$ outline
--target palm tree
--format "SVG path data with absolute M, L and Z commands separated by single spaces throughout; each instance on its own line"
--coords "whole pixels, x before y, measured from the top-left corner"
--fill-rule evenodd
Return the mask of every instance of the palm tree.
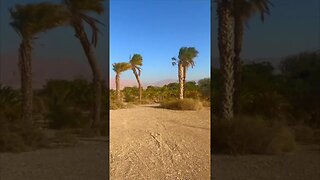
M 178 64 L 178 69 L 179 87 L 179 99 L 183 99 L 184 97 L 185 88 L 186 78 L 187 69 L 191 66 L 192 68 L 196 65 L 195 64 L 194 58 L 197 57 L 198 53 L 198 51 L 193 47 L 181 47 L 179 51 L 178 59 L 177 60 L 174 56 L 172 59 L 172 64 L 174 65 Z
M 174 65 L 178 64 L 178 72 L 179 88 L 179 99 L 183 99 L 184 96 L 183 95 L 184 90 L 183 79 L 184 72 L 183 71 L 184 69 L 182 64 L 181 61 L 180 61 L 173 57 L 172 60 L 172 62 L 173 60 L 172 65 Z
M 244 24 L 256 13 L 260 13 L 261 19 L 261 21 L 264 21 L 265 14 L 270 14 L 269 5 L 273 5 L 272 4 L 269 0 L 233 0 L 232 14 L 234 18 L 234 61 L 234 72 L 235 80 L 234 103 L 234 109 L 237 114 L 238 110 L 238 107 L 239 95 L 241 80 L 241 59 L 240 55 L 242 48 L 243 37 L 244 31 Z
M 22 104 L 22 119 L 31 122 L 32 118 L 33 102 L 32 73 L 32 44 L 35 39 L 37 39 L 36 35 L 42 32 L 46 31 L 62 24 L 65 20 L 65 14 L 61 10 L 60 5 L 56 5 L 49 3 L 40 3 L 38 4 L 17 5 L 13 8 L 9 9 L 12 20 L 10 24 L 20 37 L 21 39 L 21 43 L 19 49 L 19 65 L 21 80 Z
M 97 62 L 97 58 L 93 48 L 96 47 L 98 39 L 98 32 L 99 30 L 97 26 L 98 23 L 101 24 L 98 20 L 86 14 L 87 13 L 96 13 L 100 15 L 104 12 L 103 4 L 104 0 L 63 0 L 69 13 L 70 23 L 74 30 L 76 35 L 75 36 L 79 39 L 83 49 L 87 58 L 93 74 L 93 79 L 94 93 L 95 99 L 92 126 L 94 126 L 95 122 L 100 122 L 101 111 L 102 93 L 102 74 Z M 90 43 L 86 32 L 84 27 L 84 23 L 87 23 L 90 27 L 92 31 L 92 38 Z
M 141 105 L 142 93 L 142 87 L 140 79 L 141 69 L 142 64 L 142 60 L 143 60 L 141 55 L 139 54 L 134 54 L 132 58 L 130 58 L 130 60 L 131 68 L 136 78 L 138 84 L 139 92 L 139 102 Z
M 119 102 L 121 101 L 120 88 L 120 75 L 121 73 L 130 69 L 131 69 L 131 64 L 124 62 L 120 62 L 122 63 L 116 63 L 112 64 L 113 68 L 114 72 L 115 70 L 116 75 L 115 80 L 116 84 L 116 88 L 117 100 Z
M 233 60 L 232 62 L 233 54 L 233 46 L 232 44 L 233 40 L 232 21 L 231 4 L 231 0 L 217 0 L 217 4 L 218 26 L 218 44 L 220 60 L 222 75 L 222 80 L 223 84 L 222 89 L 222 95 L 221 100 L 222 110 L 221 115 L 223 120 L 229 120 L 233 119 L 234 115 L 233 109 L 234 77 Z

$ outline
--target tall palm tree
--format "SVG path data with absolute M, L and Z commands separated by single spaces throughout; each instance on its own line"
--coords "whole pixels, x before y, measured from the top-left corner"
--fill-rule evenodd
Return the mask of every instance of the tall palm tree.
M 193 47 L 181 47 L 179 51 L 178 59 L 177 60 L 174 56 L 172 59 L 172 64 L 174 65 L 178 64 L 178 69 L 179 87 L 179 99 L 183 99 L 184 97 L 185 88 L 186 80 L 187 69 L 191 66 L 192 68 L 196 65 L 195 64 L 194 58 L 197 57 L 198 53 L 198 51 Z
M 92 71 L 93 75 L 94 94 L 95 98 L 92 126 L 94 126 L 95 122 L 100 122 L 101 111 L 102 93 L 102 74 L 97 62 L 97 58 L 94 49 L 97 45 L 98 38 L 98 34 L 99 30 L 97 24 L 102 24 L 101 22 L 90 16 L 86 13 L 95 13 L 101 15 L 104 11 L 103 4 L 104 0 L 64 0 L 64 3 L 69 13 L 70 23 L 74 30 L 76 35 L 75 36 L 79 39 L 88 61 Z M 87 23 L 90 27 L 92 31 L 92 35 L 91 42 L 89 41 L 88 36 L 86 32 L 84 27 L 84 23 Z
M 218 26 L 218 44 L 220 60 L 223 83 L 222 90 L 222 95 L 221 100 L 222 110 L 221 115 L 223 120 L 230 120 L 234 118 L 233 105 L 234 81 L 233 56 L 233 28 L 231 8 L 231 0 L 217 0 L 217 4 Z
M 240 54 L 242 49 L 244 29 L 244 24 L 256 13 L 260 13 L 261 21 L 263 22 L 266 14 L 270 14 L 269 6 L 272 6 L 272 3 L 268 0 L 233 0 L 232 14 L 234 18 L 234 61 L 234 72 L 235 80 L 234 103 L 234 109 L 236 114 L 238 111 L 239 94 L 241 81 L 241 59 Z
M 184 73 L 183 71 L 184 69 L 182 64 L 181 61 L 177 60 L 174 56 L 172 59 L 172 65 L 174 65 L 178 64 L 178 72 L 179 88 L 179 99 L 183 99 L 184 97 L 184 93 L 183 95 L 184 91 L 183 78 Z
M 121 73 L 130 69 L 131 69 L 131 64 L 124 62 L 120 62 L 122 63 L 116 63 L 112 64 L 113 68 L 114 72 L 115 70 L 116 75 L 115 80 L 116 84 L 116 88 L 117 100 L 119 102 L 121 101 L 120 86 L 120 77 Z
M 20 37 L 21 39 L 21 43 L 19 49 L 19 65 L 21 80 L 22 104 L 22 119 L 29 122 L 32 120 L 33 100 L 32 75 L 32 44 L 35 39 L 37 39 L 36 35 L 42 32 L 46 31 L 62 24 L 65 20 L 65 14 L 61 10 L 61 6 L 48 3 L 40 3 L 38 4 L 17 5 L 9 10 L 12 20 L 10 24 Z
M 130 60 L 131 68 L 136 78 L 138 84 L 139 92 L 139 102 L 141 105 L 142 95 L 142 85 L 140 79 L 141 70 L 142 62 L 143 60 L 141 55 L 139 54 L 134 54 Z

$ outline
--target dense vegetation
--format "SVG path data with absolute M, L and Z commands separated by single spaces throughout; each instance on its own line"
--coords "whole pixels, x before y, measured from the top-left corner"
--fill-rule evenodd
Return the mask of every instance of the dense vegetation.
M 316 52 L 307 52 L 287 57 L 282 60 L 280 64 L 280 73 L 276 73 L 274 68 L 269 62 L 255 63 L 251 63 L 243 65 L 239 100 L 240 108 L 234 119 L 230 121 L 223 121 L 218 118 L 221 113 L 221 105 L 219 100 L 221 91 L 221 85 L 220 72 L 217 68 L 214 71 L 213 96 L 213 110 L 216 117 L 213 120 L 213 137 L 212 142 L 216 152 L 226 151 L 236 153 L 268 153 L 288 150 L 293 149 L 294 145 L 293 140 L 308 142 L 313 141 L 319 141 L 319 134 L 317 132 L 320 127 L 320 104 L 318 103 L 320 99 L 320 83 L 319 79 L 320 75 L 320 54 Z M 273 147 L 273 151 L 267 148 L 277 141 Z
M 201 109 L 200 107 L 203 105 L 208 107 L 210 104 L 210 78 L 206 78 L 198 81 L 199 82 L 192 81 L 186 82 L 184 96 L 187 100 L 178 100 L 179 96 L 179 89 L 180 87 L 178 83 L 170 83 L 161 87 L 155 86 L 149 86 L 142 90 L 142 98 L 141 103 L 146 104 L 157 103 L 166 104 L 167 106 L 163 106 L 171 109 L 190 110 L 194 110 Z M 140 104 L 139 103 L 139 87 L 125 87 L 121 92 L 121 99 L 123 100 L 124 104 L 121 102 L 118 102 L 116 96 L 116 91 L 111 89 L 110 92 L 110 108 L 113 109 L 123 108 L 127 106 L 125 104 Z M 168 106 L 170 104 L 172 106 Z M 173 104 L 177 104 L 173 106 Z
M 47 129 L 63 130 L 75 135 L 102 135 L 106 136 L 108 128 L 106 114 L 107 116 L 107 108 L 102 108 L 101 117 L 102 115 L 101 121 L 92 126 L 94 109 L 94 93 L 92 84 L 86 80 L 80 79 L 76 79 L 72 81 L 62 80 L 50 80 L 39 90 L 34 90 L 34 102 L 33 121 L 24 121 L 21 117 L 21 108 L 20 104 L 21 95 L 20 91 L 9 88 L 11 87 L 0 86 L 0 119 L 1 123 L 0 138 L 0 151 L 21 151 L 33 148 L 41 147 L 49 145 L 52 141 L 46 137 L 46 133 Z M 103 104 L 107 104 L 107 93 L 104 93 L 104 96 L 102 100 Z M 108 92 L 104 82 L 103 92 Z

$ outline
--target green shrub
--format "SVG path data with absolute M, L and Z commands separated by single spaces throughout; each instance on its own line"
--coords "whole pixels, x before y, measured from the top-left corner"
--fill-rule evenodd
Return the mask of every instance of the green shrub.
M 199 100 L 191 99 L 180 99 L 178 100 L 174 100 L 164 101 L 160 103 L 163 108 L 175 110 L 199 110 L 203 108 L 202 104 Z
M 295 140 L 293 135 L 287 127 L 283 125 L 271 122 L 259 117 L 238 117 L 231 121 L 214 120 L 212 129 L 213 133 L 213 151 L 216 153 L 246 154 L 270 154 L 282 152 L 292 151 L 295 146 Z

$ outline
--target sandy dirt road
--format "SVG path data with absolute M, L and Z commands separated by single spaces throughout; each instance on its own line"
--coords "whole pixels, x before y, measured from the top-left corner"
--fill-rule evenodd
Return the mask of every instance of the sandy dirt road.
M 48 149 L 42 149 L 30 152 L 16 153 L 0 153 L 0 180 L 103 180 L 107 179 L 107 170 L 108 166 L 107 161 L 107 154 L 108 144 L 106 140 L 101 140 L 97 141 L 83 141 L 73 147 L 68 147 Z
M 147 105 L 129 109 L 113 110 L 110 111 L 110 180 L 141 179 L 163 180 L 166 179 L 180 179 L 189 180 L 193 179 L 202 180 L 206 180 L 210 179 L 210 112 L 209 107 L 200 111 L 178 111 L 162 109 L 155 106 Z
M 213 179 L 220 180 L 320 180 L 320 147 L 316 145 L 305 145 L 303 146 L 299 146 L 296 151 L 290 153 L 279 155 L 251 155 L 241 156 L 219 155 L 213 155 L 213 167 L 212 169 Z

